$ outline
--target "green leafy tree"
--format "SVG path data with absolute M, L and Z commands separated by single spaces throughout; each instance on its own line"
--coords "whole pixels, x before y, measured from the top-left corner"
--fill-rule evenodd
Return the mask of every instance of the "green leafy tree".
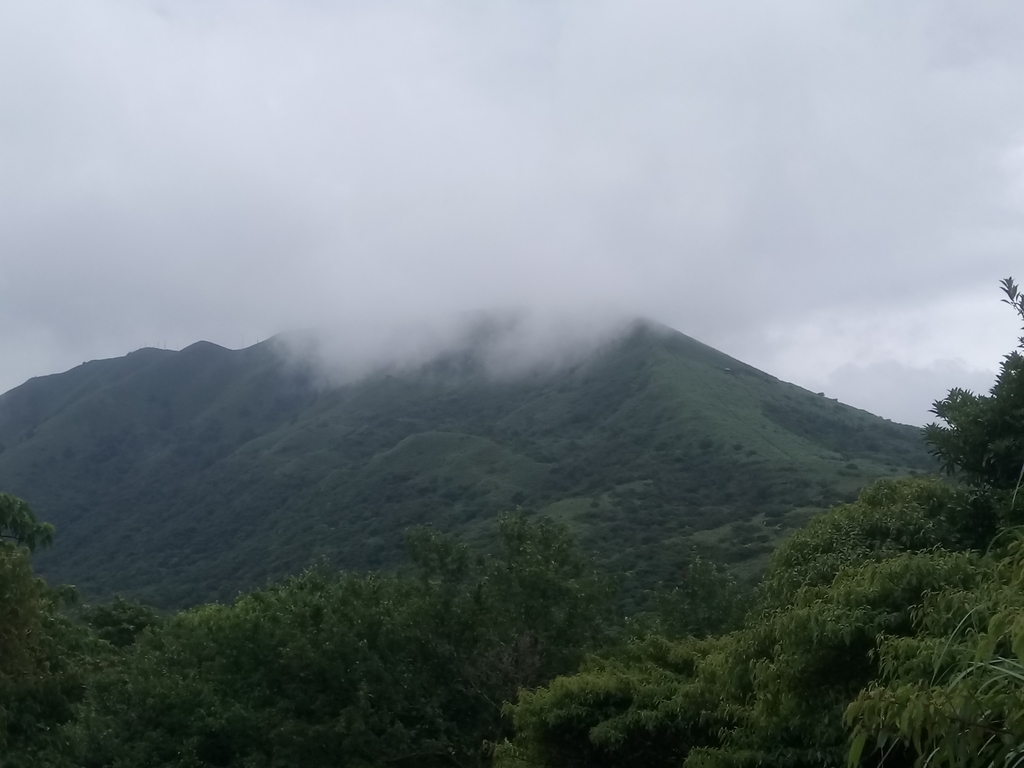
M 913 612 L 918 632 L 906 637 L 883 636 L 879 645 L 882 676 L 859 695 L 846 714 L 849 722 L 856 727 L 850 763 L 857 763 L 865 753 L 874 755 L 877 761 L 889 765 L 892 752 L 908 754 L 907 764 L 965 768 L 1015 765 L 1024 759 L 1024 546 L 1019 534 L 1003 557 L 988 557 L 977 563 L 972 583 L 945 583 L 923 597 Z
M 51 524 L 37 522 L 34 514 L 26 502 L 9 494 L 0 493 L 0 542 L 27 548 L 31 552 L 39 546 L 48 547 L 52 542 L 55 530 Z
M 1018 348 L 1004 358 L 996 381 L 988 395 L 980 395 L 958 388 L 952 389 L 946 398 L 934 404 L 933 411 L 941 420 L 926 427 L 925 434 L 934 454 L 939 457 L 946 471 L 981 491 L 995 491 L 1001 499 L 1008 492 L 1013 502 L 1024 502 L 1024 497 L 1016 498 L 1024 473 L 1024 356 Z M 1011 305 L 1024 322 L 1024 296 L 1010 277 L 1002 281 L 1004 303 Z
M 647 611 L 631 621 L 629 632 L 633 635 L 657 635 L 666 639 L 677 640 L 691 637 L 702 638 L 739 628 L 750 605 L 750 591 L 742 588 L 728 571 L 703 558 L 695 557 L 680 573 L 677 582 L 670 586 L 664 585 L 651 593 Z
M 124 661 L 94 678 L 87 712 L 72 731 L 87 766 L 329 766 L 472 766 L 489 764 L 492 744 L 510 732 L 502 706 L 522 686 L 537 686 L 573 669 L 602 636 L 609 590 L 560 525 L 508 515 L 500 523 L 501 550 L 493 556 L 473 556 L 461 542 L 422 529 L 409 536 L 413 570 L 407 575 L 335 575 L 320 567 L 275 587 L 251 593 L 230 606 L 210 605 L 176 615 L 162 626 L 137 635 L 135 643 L 124 648 Z
M 872 655 L 879 633 L 904 636 L 914 633 L 912 608 L 928 592 L 949 584 L 972 584 L 978 556 L 970 550 L 976 542 L 973 527 L 962 522 L 970 516 L 972 496 L 936 480 L 908 479 L 882 482 L 865 491 L 858 501 L 824 514 L 785 543 L 774 556 L 755 605 L 742 628 L 714 639 L 673 641 L 647 635 L 587 663 L 579 674 L 557 679 L 547 687 L 523 694 L 512 709 L 517 735 L 499 751 L 501 766 L 581 767 L 586 766 L 696 766 L 840 766 L 846 759 L 849 731 L 843 720 L 845 708 L 879 673 Z
M 79 671 L 82 647 L 80 634 L 59 612 L 60 604 L 74 595 L 67 590 L 53 590 L 33 574 L 29 556 L 31 551 L 52 541 L 54 529 L 51 525 L 38 522 L 28 505 L 22 499 L 0 493 L 0 757 L 0 764 L 6 766 L 42 766 L 59 763 L 68 746 L 59 727 L 72 719 L 74 702 L 79 697 L 81 686 Z
M 711 690 L 704 673 L 713 658 L 730 654 L 732 639 L 669 641 L 656 635 L 631 641 L 626 647 L 588 659 L 577 674 L 557 678 L 545 687 L 521 692 L 518 702 L 510 707 L 516 731 L 515 738 L 498 746 L 496 764 L 502 768 L 610 768 L 680 766 L 694 748 L 720 746 L 722 729 L 731 725 L 731 719 L 720 716 L 720 691 Z
M 153 608 L 137 601 L 126 599 L 118 594 L 107 604 L 82 606 L 81 618 L 96 634 L 98 638 L 107 642 L 117 648 L 123 648 L 133 644 L 140 633 L 151 627 L 159 627 L 163 621 L 161 615 Z

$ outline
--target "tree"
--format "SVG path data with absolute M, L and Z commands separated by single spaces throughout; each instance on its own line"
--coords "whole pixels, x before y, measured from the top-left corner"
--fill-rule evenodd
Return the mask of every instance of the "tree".
M 290 765 L 365 768 L 369 766 L 477 766 L 489 764 L 492 745 L 510 732 L 502 706 L 522 686 L 538 686 L 574 669 L 601 636 L 608 590 L 561 525 L 510 514 L 499 521 L 501 548 L 494 556 L 474 555 L 459 541 L 422 528 L 409 536 L 412 572 L 404 574 L 334 574 L 322 567 L 238 599 L 233 605 L 211 605 L 180 613 L 124 647 L 123 662 L 94 677 L 84 718 L 74 728 L 85 765 L 126 767 Z
M 892 751 L 908 754 L 907 764 L 954 768 L 982 768 L 1019 765 L 1024 758 L 1024 540 L 1017 534 L 1003 557 L 987 557 L 976 563 L 971 583 L 958 582 L 941 584 L 920 599 L 914 613 L 917 632 L 905 637 L 884 636 L 879 641 L 880 678 L 862 692 L 847 710 L 847 721 L 856 728 L 849 762 L 856 764 L 863 754 L 872 753 L 882 763 Z
M 911 637 L 880 637 L 878 652 L 882 674 L 850 705 L 846 716 L 855 733 L 850 759 L 852 765 L 868 753 L 883 761 L 890 750 L 906 751 L 917 765 L 960 767 L 1019 766 L 1024 760 L 1024 542 L 1024 530 L 1014 526 L 1022 520 L 1024 465 L 1024 336 L 1018 347 L 1004 358 L 996 383 L 986 397 L 955 388 L 933 410 L 945 424 L 931 424 L 925 432 L 948 472 L 971 490 L 975 506 L 991 509 L 1004 528 L 993 532 L 986 556 L 978 562 L 974 584 L 942 584 L 922 597 L 914 611 L 916 631 Z M 1011 277 L 1002 281 L 1004 300 L 1024 322 L 1024 297 Z
M 38 523 L 33 512 L 23 500 L 6 493 L 0 493 L 0 544 L 6 543 L 24 547 L 33 552 L 37 546 L 49 546 L 52 542 L 55 530 L 50 523 Z
M 524 692 L 512 709 L 517 735 L 498 752 L 502 768 L 561 768 L 649 766 L 655 768 L 731 768 L 748 765 L 838 767 L 846 761 L 849 730 L 842 719 L 847 706 L 879 673 L 872 656 L 879 634 L 902 636 L 914 634 L 913 607 L 929 592 L 947 585 L 973 586 L 978 556 L 970 550 L 980 541 L 969 521 L 971 495 L 932 478 L 882 481 L 863 492 L 857 502 L 826 512 L 783 544 L 773 557 L 756 602 L 742 627 L 720 637 L 674 641 L 655 636 L 636 637 L 625 649 L 614 648 L 587 663 L 579 674 L 559 678 L 539 690 Z
M 651 595 L 651 610 L 637 621 L 638 629 L 643 628 L 649 634 L 656 634 L 668 639 L 701 638 L 738 629 L 750 604 L 749 592 L 740 587 L 730 573 L 709 561 L 696 557 L 681 571 L 677 583 L 669 587 L 663 586 Z
M 946 398 L 935 403 L 932 410 L 942 422 L 927 425 L 924 435 L 946 471 L 981 492 L 995 492 L 995 496 L 1004 499 L 1008 493 L 1011 503 L 1007 512 L 1024 506 L 1024 496 L 1017 493 L 1024 478 L 1024 357 L 1019 349 L 1024 349 L 1024 336 L 1019 348 L 1010 352 L 1003 360 L 996 382 L 988 395 L 980 395 L 958 388 L 951 389 Z M 1011 277 L 1002 280 L 1003 302 L 1009 304 L 1024 322 L 1024 297 Z
M 137 601 L 126 599 L 117 594 L 108 604 L 82 606 L 81 618 L 96 634 L 98 638 L 107 642 L 117 648 L 122 648 L 132 645 L 140 633 L 151 627 L 158 627 L 164 622 L 159 613 L 154 609 Z
M 65 746 L 59 727 L 73 718 L 72 706 L 80 689 L 77 634 L 68 621 L 58 614 L 58 606 L 71 595 L 68 590 L 53 590 L 33 574 L 28 554 L 38 546 L 46 546 L 52 541 L 54 529 L 51 525 L 37 522 L 33 512 L 24 501 L 7 494 L 0 494 L 0 754 L 5 754 L 5 767 L 44 765 Z

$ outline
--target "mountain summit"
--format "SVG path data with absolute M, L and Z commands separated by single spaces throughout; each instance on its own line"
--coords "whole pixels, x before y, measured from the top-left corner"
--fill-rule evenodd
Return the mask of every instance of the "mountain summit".
M 421 523 L 486 541 L 498 512 L 518 507 L 570 522 L 589 546 L 644 586 L 674 575 L 696 552 L 753 571 L 786 530 L 879 477 L 930 467 L 919 433 L 777 379 L 675 331 L 641 323 L 581 359 L 504 376 L 492 376 L 473 345 L 404 369 L 382 369 L 342 385 L 328 385 L 316 368 L 288 357 L 277 339 L 236 351 L 202 341 L 178 352 L 145 348 L 121 358 L 89 362 L 65 373 L 33 379 L 0 397 L 0 489 L 27 499 L 41 518 L 57 524 L 57 544 L 37 561 L 49 581 L 76 583 L 90 599 L 121 591 L 170 607 L 226 598 L 321 560 L 349 569 L 373 569 L 400 564 L 404 529 Z

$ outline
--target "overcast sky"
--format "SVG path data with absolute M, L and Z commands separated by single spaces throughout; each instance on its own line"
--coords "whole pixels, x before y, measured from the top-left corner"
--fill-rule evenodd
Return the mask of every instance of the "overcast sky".
M 1024 5 L 1020 1 L 606 0 L 34 0 L 0 5 L 0 391 L 96 357 L 117 356 L 144 345 L 178 348 L 201 338 L 237 348 L 286 329 L 334 323 L 352 329 L 494 307 L 528 306 L 648 315 L 769 372 L 896 420 L 921 424 L 932 401 L 955 384 L 984 390 L 1019 332 L 1014 316 L 999 303 L 998 279 L 1024 270 Z

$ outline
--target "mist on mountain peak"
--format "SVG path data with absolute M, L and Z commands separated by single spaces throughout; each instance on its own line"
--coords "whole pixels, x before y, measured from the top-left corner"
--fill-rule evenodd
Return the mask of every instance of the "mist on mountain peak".
M 393 375 L 409 373 L 434 364 L 454 365 L 497 380 L 559 371 L 583 361 L 605 346 L 621 339 L 640 326 L 668 329 L 646 319 L 606 310 L 550 311 L 519 307 L 458 313 L 430 318 L 373 323 L 341 322 L 327 326 L 285 332 L 272 338 L 274 347 L 290 364 L 313 374 L 322 385 L 333 386 L 351 383 L 375 374 Z

